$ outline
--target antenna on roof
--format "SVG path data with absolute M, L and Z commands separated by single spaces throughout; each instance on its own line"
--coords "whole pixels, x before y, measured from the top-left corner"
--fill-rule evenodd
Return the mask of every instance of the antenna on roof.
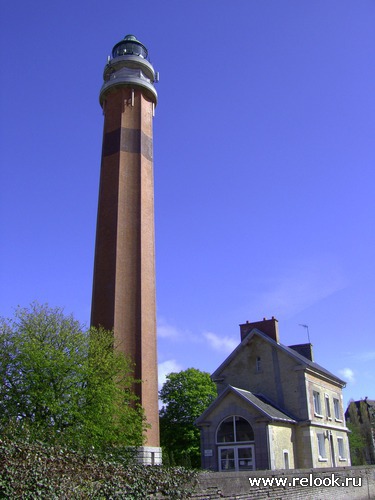
M 309 343 L 311 344 L 309 332 L 309 328 L 308 325 L 304 324 L 299 324 L 299 326 L 301 326 L 305 328 L 306 328 L 307 332 L 308 340 Z

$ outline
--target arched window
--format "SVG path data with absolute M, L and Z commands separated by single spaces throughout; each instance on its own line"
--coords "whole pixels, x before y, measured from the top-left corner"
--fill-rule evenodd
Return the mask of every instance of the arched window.
M 251 426 L 248 421 L 243 418 L 239 416 L 230 416 L 221 422 L 218 428 L 217 433 L 217 443 L 225 443 L 248 442 L 254 440 L 254 435 L 253 430 Z
M 254 437 L 254 433 L 250 424 L 247 420 L 239 416 L 233 415 L 223 420 L 218 427 L 216 436 L 218 447 L 219 471 L 240 470 L 255 470 Z

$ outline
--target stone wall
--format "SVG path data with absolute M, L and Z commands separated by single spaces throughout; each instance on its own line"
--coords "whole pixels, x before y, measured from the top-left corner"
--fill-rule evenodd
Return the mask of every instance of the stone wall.
M 200 473 L 198 477 L 198 483 L 192 496 L 195 500 L 238 499 L 249 499 L 253 500 L 266 499 L 280 499 L 284 498 L 305 500 L 328 499 L 356 500 L 375 499 L 375 466 L 360 466 L 354 467 L 268 471 L 214 472 Z M 249 478 L 274 480 L 273 485 L 266 485 L 250 486 Z M 334 478 L 336 482 L 336 486 L 328 486 Z M 337 486 L 338 483 L 342 484 L 346 482 L 346 486 Z M 305 486 L 300 485 L 300 479 Z M 280 481 L 285 481 L 284 487 Z M 353 486 L 361 483 L 360 487 Z

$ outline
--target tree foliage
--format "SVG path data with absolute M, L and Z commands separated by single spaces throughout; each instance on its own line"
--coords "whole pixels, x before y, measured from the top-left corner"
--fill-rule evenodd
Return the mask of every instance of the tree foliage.
M 160 412 L 160 421 L 161 443 L 163 447 L 163 456 L 167 455 L 172 463 L 200 468 L 200 433 L 194 422 L 217 396 L 216 386 L 212 381 L 209 374 L 193 368 L 183 371 L 169 374 L 160 392 L 160 398 L 164 404 Z
M 112 445 L 142 445 L 145 426 L 143 411 L 136 403 L 131 388 L 135 381 L 130 374 L 132 366 L 128 359 L 113 347 L 113 334 L 102 329 L 85 330 L 72 316 L 65 315 L 61 309 L 35 303 L 28 308 L 17 308 L 14 319 L 0 321 L 0 430 L 5 434 L 26 433 L 34 439 L 40 439 L 45 442 L 65 442 L 77 447 L 94 447 L 100 450 Z
M 362 465 L 366 464 L 365 449 L 365 440 L 363 434 L 356 404 L 354 401 L 351 401 L 349 405 L 348 411 L 349 415 L 349 421 L 347 425 L 350 431 L 351 431 L 348 436 L 349 440 L 351 460 L 352 465 Z
M 359 404 L 353 401 L 350 402 L 348 410 L 348 421 L 347 425 L 350 430 L 349 438 L 351 459 L 352 465 L 358 465 L 371 464 L 375 463 L 375 453 L 372 432 L 372 427 L 366 400 L 361 400 Z

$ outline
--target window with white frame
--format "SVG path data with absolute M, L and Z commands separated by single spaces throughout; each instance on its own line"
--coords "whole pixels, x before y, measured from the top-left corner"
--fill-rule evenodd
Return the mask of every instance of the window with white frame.
M 285 469 L 289 469 L 290 468 L 289 463 L 289 451 L 287 450 L 283 450 L 284 463 L 284 467 Z
M 325 400 L 326 412 L 326 416 L 329 420 L 330 419 L 332 418 L 331 413 L 330 401 L 329 396 L 328 394 L 325 394 Z
M 317 433 L 318 444 L 318 448 L 319 460 L 323 461 L 327 460 L 326 450 L 325 443 L 325 437 L 324 433 Z
M 333 400 L 334 411 L 335 419 L 337 420 L 341 420 L 340 403 L 339 399 L 335 398 Z
M 338 437 L 337 440 L 338 445 L 338 449 L 339 459 L 342 460 L 346 460 L 346 456 L 345 452 L 344 441 L 342 437 Z
M 317 391 L 313 391 L 313 395 L 314 411 L 315 415 L 322 416 L 321 406 L 320 393 Z
M 219 467 L 219 471 L 240 470 L 255 470 L 255 460 L 254 432 L 249 422 L 240 416 L 232 415 L 222 421 L 217 430 L 216 441 L 218 445 Z

